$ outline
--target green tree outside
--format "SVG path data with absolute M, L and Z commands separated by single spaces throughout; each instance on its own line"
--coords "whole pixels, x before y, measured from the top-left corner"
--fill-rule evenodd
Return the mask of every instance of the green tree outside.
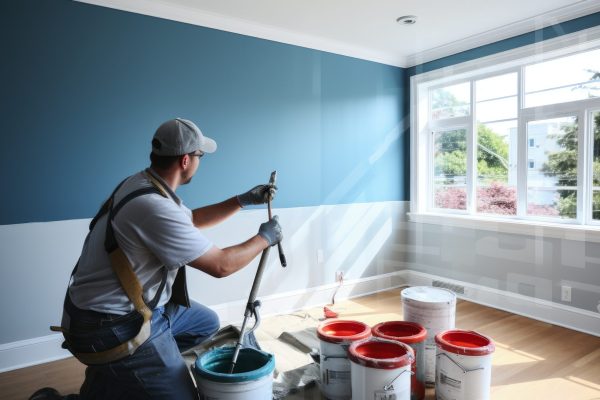
M 577 138 L 578 134 L 578 120 L 573 123 L 562 127 L 564 135 L 557 139 L 557 143 L 565 150 L 554 152 L 548 155 L 548 162 L 542 166 L 542 171 L 547 176 L 553 176 L 557 177 L 557 186 L 577 186 L 577 180 L 578 144 Z M 593 116 L 594 129 L 593 132 L 593 164 L 592 168 L 593 184 L 594 188 L 600 186 L 600 112 L 596 112 Z M 576 218 L 577 214 L 577 192 L 564 190 L 559 192 L 559 199 L 557 203 L 557 207 L 560 216 L 572 218 Z M 593 190 L 592 201 L 592 215 L 593 219 L 600 219 L 600 191 Z M 591 92 L 598 89 L 593 86 L 580 85 L 574 89 L 579 90 L 588 90 L 588 98 L 597 97 Z M 593 74 L 589 81 L 600 81 L 600 72 L 589 70 L 589 72 Z

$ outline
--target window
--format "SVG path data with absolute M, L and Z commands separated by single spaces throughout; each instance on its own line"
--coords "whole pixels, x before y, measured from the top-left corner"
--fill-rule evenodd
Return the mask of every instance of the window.
M 592 204 L 591 211 L 593 221 L 600 221 L 600 111 L 596 111 L 592 113 L 591 121 L 592 120 L 593 143 L 592 156 Z
M 486 217 L 533 220 L 560 223 L 600 225 L 600 39 L 582 51 L 580 47 L 569 52 L 563 48 L 554 56 L 550 53 L 539 56 L 494 65 L 490 63 L 483 69 L 461 70 L 453 76 L 447 70 L 439 73 L 435 79 L 429 78 L 435 71 L 413 80 L 413 134 L 416 138 L 412 154 L 415 174 L 412 184 L 411 208 L 414 213 L 459 214 Z
M 600 97 L 600 84 L 598 64 L 600 57 L 600 49 L 579 53 L 573 55 L 531 65 L 524 67 L 525 81 L 525 107 L 531 107 L 565 102 Z

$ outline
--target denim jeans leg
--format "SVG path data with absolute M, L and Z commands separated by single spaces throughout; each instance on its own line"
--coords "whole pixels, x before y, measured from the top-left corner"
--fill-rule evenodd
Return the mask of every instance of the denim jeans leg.
M 170 303 L 165 306 L 165 313 L 170 321 L 171 331 L 180 351 L 184 351 L 212 337 L 218 330 L 220 326 L 219 318 L 215 312 L 209 308 L 191 300 L 191 307 L 189 308 Z
M 81 389 L 81 399 L 156 399 L 189 400 L 196 400 L 198 395 L 190 374 L 169 328 L 169 322 L 161 308 L 154 311 L 152 319 L 152 333 L 150 338 L 136 350 L 134 354 L 116 362 L 98 366 L 90 366 L 86 371 L 86 380 Z

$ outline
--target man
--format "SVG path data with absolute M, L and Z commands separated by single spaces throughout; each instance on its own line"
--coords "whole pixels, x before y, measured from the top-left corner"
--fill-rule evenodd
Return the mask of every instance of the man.
M 212 310 L 195 302 L 188 303 L 184 274 L 186 265 L 218 278 L 225 277 L 243 268 L 267 247 L 278 243 L 283 237 L 276 217 L 260 226 L 258 233 L 242 243 L 222 249 L 212 244 L 199 230 L 220 223 L 247 205 L 264 203 L 276 193 L 274 185 L 259 185 L 247 192 L 216 204 L 191 210 L 184 206 L 175 192 L 179 186 L 189 183 L 196 172 L 203 156 L 216 150 L 216 142 L 204 135 L 192 121 L 177 118 L 163 123 L 157 130 L 152 141 L 151 164 L 149 168 L 126 179 L 116 190 L 93 221 L 65 299 L 62 327 L 68 349 L 89 366 L 80 393 L 82 399 L 123 399 L 152 398 L 185 400 L 197 398 L 197 392 L 180 352 L 206 340 L 219 329 L 218 317 Z M 143 293 L 143 303 L 135 304 L 136 278 Z M 141 316 L 146 305 L 150 311 L 147 320 Z M 126 355 L 114 353 L 117 348 L 125 349 Z M 149 338 L 143 336 L 145 327 L 149 327 Z M 121 277 L 128 271 L 134 271 L 129 278 Z

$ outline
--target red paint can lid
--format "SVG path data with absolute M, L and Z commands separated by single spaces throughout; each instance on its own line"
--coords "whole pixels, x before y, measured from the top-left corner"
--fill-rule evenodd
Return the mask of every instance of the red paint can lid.
M 411 347 L 406 344 L 397 341 L 378 338 L 371 338 L 366 340 L 354 342 L 350 347 L 348 351 L 348 358 L 352 361 L 360 365 L 371 368 L 382 369 L 395 369 L 411 365 L 415 359 L 414 352 Z
M 333 320 L 322 323 L 317 329 L 317 334 L 318 338 L 326 342 L 333 343 L 338 343 L 351 342 L 365 339 L 370 337 L 371 333 L 371 328 L 367 325 L 361 322 L 348 320 Z
M 472 356 L 481 356 L 490 354 L 494 352 L 495 346 L 493 342 L 490 338 L 475 331 L 457 330 L 448 330 L 439 333 L 435 336 L 435 340 L 438 347 L 446 351 L 457 354 Z
M 376 325 L 372 328 L 372 332 L 373 336 L 379 337 L 391 340 L 397 340 L 409 344 L 422 342 L 426 340 L 427 336 L 427 330 L 421 325 L 415 322 L 401 321 L 389 321 L 387 322 L 383 322 Z

